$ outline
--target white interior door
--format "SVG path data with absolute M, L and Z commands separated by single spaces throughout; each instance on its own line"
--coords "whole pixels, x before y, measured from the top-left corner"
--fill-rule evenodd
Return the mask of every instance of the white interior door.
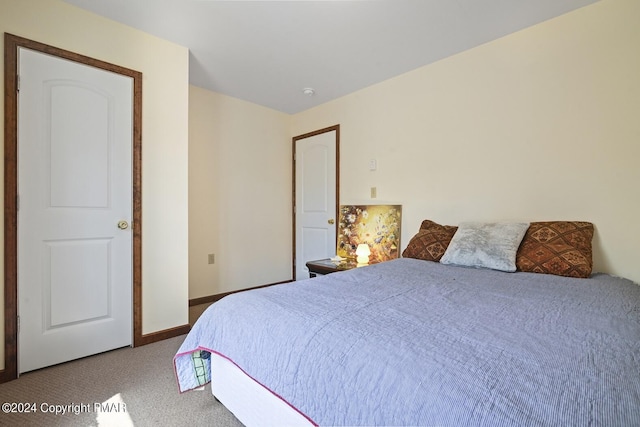
M 24 372 L 132 344 L 132 227 L 118 226 L 119 221 L 131 222 L 132 214 L 132 136 L 133 82 L 131 78 L 74 62 L 22 48 L 19 52 L 18 165 L 18 309 L 19 321 L 18 370 Z
M 296 186 L 296 280 L 309 278 L 308 270 L 305 264 L 309 261 L 332 257 L 336 252 L 336 166 L 337 130 L 326 132 L 295 140 Z

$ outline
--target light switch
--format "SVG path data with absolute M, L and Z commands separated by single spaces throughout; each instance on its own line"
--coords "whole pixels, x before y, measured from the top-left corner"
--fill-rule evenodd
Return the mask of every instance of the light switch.
M 373 159 L 369 160 L 369 170 L 371 171 L 375 171 L 377 168 L 377 161 L 376 159 Z

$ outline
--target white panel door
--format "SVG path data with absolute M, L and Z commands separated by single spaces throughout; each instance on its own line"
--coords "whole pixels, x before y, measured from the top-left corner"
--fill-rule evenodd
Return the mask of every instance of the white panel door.
M 132 227 L 118 226 L 119 221 L 130 222 L 132 215 L 132 125 L 133 80 L 128 77 L 22 48 L 19 52 L 18 169 L 18 291 L 19 337 L 18 354 L 19 372 L 24 372 L 132 344 Z
M 336 147 L 337 135 L 335 130 L 296 140 L 296 240 L 296 280 L 309 279 L 309 273 L 305 263 L 309 261 L 332 257 L 336 252 Z

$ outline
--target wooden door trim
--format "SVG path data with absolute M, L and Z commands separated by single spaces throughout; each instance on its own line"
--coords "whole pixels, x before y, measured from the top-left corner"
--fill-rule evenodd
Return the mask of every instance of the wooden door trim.
M 293 280 L 296 280 L 296 194 L 296 141 L 307 138 L 332 131 L 336 131 L 336 176 L 335 189 L 336 199 L 335 212 L 336 228 L 339 214 L 340 192 L 339 194 L 340 184 L 340 124 L 332 126 L 296 136 L 292 137 L 292 161 L 293 165 L 292 170 L 292 214 L 292 264 L 293 268 L 292 275 Z M 337 244 L 337 232 L 336 234 L 336 246 Z
M 133 325 L 133 346 L 143 345 L 146 340 L 142 333 L 142 179 L 141 171 L 142 151 L 142 73 L 62 49 L 10 34 L 5 33 L 4 42 L 4 75 L 5 105 L 4 138 L 5 157 L 4 162 L 4 275 L 5 369 L 0 372 L 0 383 L 17 378 L 18 347 L 17 308 L 18 291 L 17 286 L 18 257 L 17 248 L 18 238 L 17 219 L 18 161 L 17 157 L 18 141 L 18 101 L 17 97 L 18 85 L 18 48 L 26 48 L 133 78 L 133 86 L 132 199 L 133 240 L 132 247 Z

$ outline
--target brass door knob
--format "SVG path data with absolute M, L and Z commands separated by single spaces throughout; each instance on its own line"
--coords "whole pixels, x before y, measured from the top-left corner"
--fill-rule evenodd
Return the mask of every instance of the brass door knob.
M 328 222 L 328 224 L 334 224 L 335 222 L 335 220 L 333 219 L 329 219 Z
M 127 221 L 125 220 L 120 220 L 117 225 L 119 229 L 123 230 L 127 229 L 129 225 Z

